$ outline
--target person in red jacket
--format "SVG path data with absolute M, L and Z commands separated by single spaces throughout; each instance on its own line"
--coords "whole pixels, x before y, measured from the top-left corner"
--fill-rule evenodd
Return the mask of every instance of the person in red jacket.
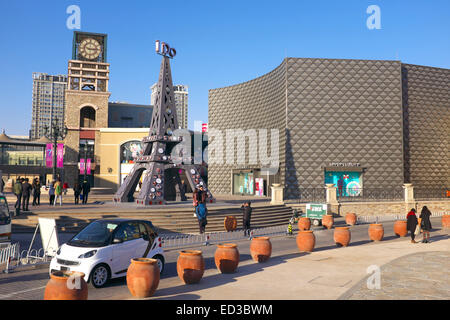
M 417 243 L 415 240 L 415 232 L 418 222 L 418 220 L 416 215 L 416 211 L 413 207 L 407 215 L 407 230 L 410 231 L 411 235 L 411 243 Z

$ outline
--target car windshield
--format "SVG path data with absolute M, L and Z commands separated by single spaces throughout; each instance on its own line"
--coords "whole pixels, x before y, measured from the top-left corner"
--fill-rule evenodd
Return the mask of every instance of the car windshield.
M 108 245 L 110 243 L 111 235 L 118 225 L 119 224 L 111 222 L 105 221 L 95 221 L 87 226 L 70 240 L 67 244 L 72 246 L 91 247 L 99 247 Z

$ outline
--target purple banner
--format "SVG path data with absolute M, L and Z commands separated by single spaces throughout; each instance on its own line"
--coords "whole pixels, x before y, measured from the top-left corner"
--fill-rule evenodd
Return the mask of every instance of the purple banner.
M 45 159 L 46 167 L 50 168 L 53 167 L 53 145 L 51 144 L 46 144 L 45 155 Z
M 64 150 L 64 144 L 57 144 L 57 167 L 59 168 L 63 168 L 63 164 Z
M 86 174 L 89 175 L 91 174 L 91 159 L 89 158 L 87 159 L 86 160 Z
M 80 174 L 83 175 L 84 175 L 85 169 L 85 159 L 80 159 Z

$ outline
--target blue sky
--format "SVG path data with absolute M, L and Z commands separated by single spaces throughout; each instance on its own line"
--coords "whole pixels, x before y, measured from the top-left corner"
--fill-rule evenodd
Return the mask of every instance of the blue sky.
M 172 62 L 173 84 L 187 84 L 189 88 L 189 127 L 193 128 L 195 120 L 208 121 L 208 90 L 243 82 L 267 73 L 279 65 L 284 57 L 344 58 L 398 60 L 407 63 L 446 68 L 450 68 L 450 0 L 418 1 L 381 0 L 310 1 L 252 1 L 238 0 L 218 1 L 214 0 L 166 1 L 144 0 L 112 1 L 102 0 L 80 1 L 70 0 L 12 1 L 0 0 L 0 129 L 6 129 L 7 134 L 27 135 L 31 125 L 32 71 L 53 74 L 67 74 L 67 62 L 71 57 L 73 31 L 66 28 L 66 7 L 77 4 L 81 9 L 81 31 L 103 33 L 108 33 L 108 61 L 111 65 L 110 81 L 111 101 L 124 101 L 140 104 L 150 104 L 150 86 L 157 81 L 161 57 L 154 53 L 154 40 L 164 40 L 177 49 L 177 56 Z M 381 30 L 369 30 L 365 24 L 369 16 L 366 12 L 368 5 L 378 5 L 381 10 Z

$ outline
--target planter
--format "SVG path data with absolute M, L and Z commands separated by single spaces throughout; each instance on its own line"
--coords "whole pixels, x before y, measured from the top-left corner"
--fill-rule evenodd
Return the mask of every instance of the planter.
M 334 223 L 334 220 L 333 215 L 324 215 L 322 218 L 322 224 L 325 228 L 330 229 L 331 229 Z
M 252 239 L 250 246 L 250 252 L 252 257 L 254 261 L 259 262 L 263 262 L 267 261 L 270 257 L 272 252 L 272 246 L 269 237 L 256 237 Z
M 126 277 L 127 283 L 128 288 L 130 292 L 134 297 L 141 298 L 151 297 L 155 292 L 159 284 L 160 278 L 160 271 L 156 259 L 142 258 L 137 258 L 135 259 L 131 259 L 131 263 L 128 269 Z
M 301 231 L 310 230 L 311 224 L 311 220 L 309 218 L 303 217 L 299 219 L 298 224 L 299 231 Z
M 384 229 L 382 224 L 370 224 L 368 231 L 369 236 L 370 240 L 375 241 L 380 241 L 383 239 L 384 235 Z
M 404 237 L 408 234 L 407 227 L 407 221 L 405 220 L 399 220 L 401 221 L 396 221 L 394 224 L 394 232 L 396 236 L 400 237 Z
M 351 238 L 351 234 L 349 228 L 350 227 L 336 227 L 334 233 L 334 240 L 336 244 L 337 245 L 347 247 L 350 242 Z
M 312 252 L 315 246 L 315 237 L 313 231 L 309 231 L 307 230 L 305 231 L 299 231 L 298 236 L 297 234 L 296 242 L 300 252 Z
M 348 225 L 352 226 L 356 224 L 357 218 L 357 217 L 355 213 L 349 213 L 347 214 L 346 215 L 345 220 Z
M 218 244 L 215 254 L 215 262 L 216 266 L 221 273 L 231 273 L 235 272 L 238 266 L 240 257 L 238 249 L 236 244 Z
M 443 215 L 442 218 L 442 226 L 445 230 L 446 229 L 450 228 L 450 215 Z
M 80 272 L 60 271 L 56 271 L 50 274 L 50 279 L 46 286 L 44 294 L 44 300 L 88 300 L 88 288 L 86 283 L 84 279 L 85 274 Z
M 177 262 L 177 272 L 180 279 L 186 284 L 191 284 L 198 283 L 201 279 L 204 273 L 205 266 L 204 261 L 202 254 L 202 251 L 196 250 L 185 250 L 180 252 Z
M 237 226 L 237 221 L 236 217 L 232 216 L 226 216 L 224 220 L 224 226 L 226 231 L 228 232 L 236 230 Z

